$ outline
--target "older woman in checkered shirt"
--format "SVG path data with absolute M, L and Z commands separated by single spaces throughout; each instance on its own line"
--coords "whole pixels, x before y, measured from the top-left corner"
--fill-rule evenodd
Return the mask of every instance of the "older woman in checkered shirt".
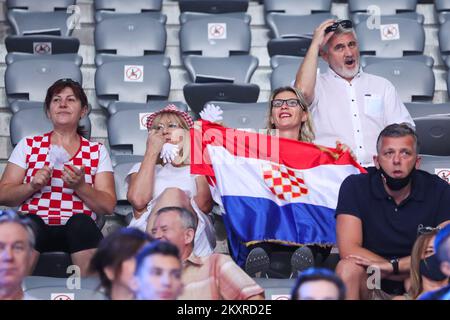
M 107 150 L 102 144 L 90 141 L 82 136 L 82 129 L 78 125 L 81 118 L 88 115 L 88 100 L 80 84 L 70 79 L 62 79 L 57 81 L 48 89 L 43 110 L 53 124 L 53 131 L 41 135 L 22 138 L 13 151 L 0 182 L 0 205 L 12 207 L 20 206 L 18 210 L 27 215 L 34 223 L 36 238 L 35 263 L 40 253 L 51 251 L 64 251 L 70 253 L 73 263 L 80 267 L 81 275 L 86 274 L 90 260 L 102 236 L 95 222 L 96 215 L 112 214 L 116 203 L 112 165 Z

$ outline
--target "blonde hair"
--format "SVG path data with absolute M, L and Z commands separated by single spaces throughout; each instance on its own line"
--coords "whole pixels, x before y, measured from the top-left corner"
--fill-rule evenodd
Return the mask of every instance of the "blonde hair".
M 420 262 L 425 253 L 430 241 L 438 232 L 437 229 L 425 234 L 420 235 L 416 240 L 412 249 L 411 256 L 410 276 L 411 282 L 411 286 L 408 292 L 412 299 L 416 299 L 421 293 L 423 291 L 422 276 L 420 272 Z
M 180 151 L 181 160 L 174 164 L 178 164 L 189 165 L 190 163 L 190 130 L 189 126 L 185 120 L 181 117 L 174 113 L 169 112 L 165 112 L 156 116 L 152 124 L 152 128 L 156 128 L 161 122 L 161 118 L 164 116 L 168 117 L 170 121 L 176 122 L 183 130 L 183 136 L 182 134 L 183 142 L 182 147 Z M 163 164 L 163 160 L 158 157 L 157 164 Z
M 304 111 L 307 115 L 307 119 L 305 122 L 301 123 L 298 138 L 299 141 L 308 142 L 312 142 L 315 138 L 312 119 L 310 113 L 308 109 L 308 104 L 304 96 L 300 90 L 296 88 L 287 86 L 275 89 L 270 96 L 268 109 L 266 129 L 268 135 L 274 135 L 274 129 L 276 129 L 275 124 L 271 121 L 272 115 L 272 108 L 271 103 L 278 94 L 286 91 L 294 93 L 299 101 Z

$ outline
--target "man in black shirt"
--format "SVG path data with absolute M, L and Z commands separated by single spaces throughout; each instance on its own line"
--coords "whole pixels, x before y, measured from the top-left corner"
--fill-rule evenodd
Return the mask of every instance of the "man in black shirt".
M 402 294 L 395 289 L 403 290 L 403 281 L 409 277 L 410 255 L 416 236 L 418 225 L 433 226 L 443 226 L 450 221 L 450 186 L 438 177 L 419 170 L 420 160 L 418 153 L 417 137 L 413 129 L 406 124 L 391 124 L 380 133 L 377 142 L 377 156 L 373 156 L 376 168 L 369 168 L 369 174 L 348 176 L 341 185 L 336 213 L 337 217 L 337 241 L 341 259 L 335 271 L 347 285 L 347 299 L 389 299 L 391 294 Z M 369 279 L 370 272 L 375 272 Z M 394 285 L 388 289 L 387 284 Z

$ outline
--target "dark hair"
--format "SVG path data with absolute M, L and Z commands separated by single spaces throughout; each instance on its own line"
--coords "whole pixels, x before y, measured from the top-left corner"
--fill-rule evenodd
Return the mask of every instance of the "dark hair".
M 135 228 L 129 228 L 123 227 L 113 232 L 101 241 L 90 263 L 90 269 L 95 272 L 98 272 L 100 279 L 100 286 L 104 288 L 106 294 L 109 298 L 111 293 L 112 283 L 107 276 L 104 270 L 107 267 L 111 267 L 114 271 L 115 276 L 117 276 L 121 273 L 122 263 L 127 260 L 133 257 L 146 242 L 150 242 L 154 239 L 146 233 Z
M 385 137 L 399 137 L 412 136 L 414 140 L 414 144 L 415 150 L 418 155 L 419 151 L 419 144 L 417 135 L 415 131 L 409 124 L 405 123 L 401 123 L 399 124 L 395 123 L 390 125 L 389 125 L 382 130 L 379 135 L 377 139 L 377 152 L 380 152 L 381 140 Z
M 170 256 L 174 257 L 179 260 L 181 265 L 180 255 L 178 248 L 172 243 L 166 241 L 154 240 L 154 241 L 146 245 L 140 250 L 136 256 L 136 263 L 135 274 L 138 274 L 140 270 L 143 265 L 146 258 L 152 255 L 156 254 L 160 254 L 166 256 Z
M 178 214 L 180 217 L 182 221 L 182 223 L 185 229 L 191 228 L 195 230 L 196 230 L 197 224 L 195 217 L 193 213 L 186 209 L 181 207 L 172 206 L 170 207 L 164 207 L 160 209 L 156 212 L 157 217 L 158 216 L 165 212 L 174 211 L 178 212 Z
M 436 236 L 434 243 L 435 250 L 438 256 L 438 259 L 442 262 L 446 261 L 450 263 L 450 224 L 447 224 L 445 227 L 440 230 Z
M 340 300 L 345 300 L 346 289 L 344 284 L 342 280 L 333 272 L 327 269 L 323 268 L 309 268 L 301 273 L 299 277 L 298 277 L 294 286 L 291 293 L 291 300 L 298 300 L 298 290 L 300 286 L 307 282 L 321 280 L 328 281 L 334 284 L 337 288 L 339 293 L 338 298 Z
M 64 79 L 59 79 L 48 88 L 44 104 L 44 111 L 47 115 L 47 111 L 49 110 L 51 101 L 54 95 L 58 94 L 66 88 L 71 88 L 73 92 L 75 97 L 80 100 L 82 108 L 89 108 L 88 104 L 88 100 L 86 94 L 83 89 L 80 83 L 70 78 Z M 87 138 L 87 132 L 84 127 L 79 125 L 77 129 L 77 133 L 83 137 Z

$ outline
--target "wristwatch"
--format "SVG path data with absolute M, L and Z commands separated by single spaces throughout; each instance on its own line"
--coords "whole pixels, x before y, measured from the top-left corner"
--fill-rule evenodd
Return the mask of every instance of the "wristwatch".
M 398 275 L 399 273 L 399 259 L 397 258 L 393 259 L 391 259 L 390 262 L 393 267 L 393 273 L 394 275 Z

